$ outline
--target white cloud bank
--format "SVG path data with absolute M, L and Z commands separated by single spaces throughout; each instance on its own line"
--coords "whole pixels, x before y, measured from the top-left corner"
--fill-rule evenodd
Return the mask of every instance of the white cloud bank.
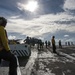
M 11 35 L 7 38 L 10 39 L 16 39 L 16 36 L 11 36 Z
M 11 22 L 9 24 L 8 22 L 7 28 L 8 32 L 12 31 L 13 32 L 17 32 L 22 34 L 23 35 L 32 36 L 30 37 L 38 36 L 42 35 L 42 34 L 50 32 L 50 33 L 54 33 L 58 30 L 64 30 L 70 32 L 75 32 L 75 24 L 74 23 L 68 24 L 58 24 L 54 22 L 57 21 L 66 21 L 75 20 L 75 17 L 70 15 L 65 12 L 66 13 L 62 13 L 55 15 L 50 14 L 48 15 L 44 15 L 39 18 L 36 18 L 32 20 L 28 20 L 28 21 L 23 19 L 19 19 L 13 18 L 12 20 L 12 16 L 10 19 L 7 19 Z
M 65 11 L 67 9 L 71 10 L 75 10 L 75 0 L 65 0 L 64 7 Z
M 65 36 L 64 34 L 64 37 L 68 37 L 70 36 L 66 34 Z
M 56 21 L 61 22 L 59 21 L 63 22 L 61 21 L 67 21 L 67 22 L 72 20 L 75 21 L 75 16 L 71 15 L 68 10 L 66 9 L 73 10 L 75 9 L 75 0 L 65 0 L 65 2 L 63 8 L 65 10 L 67 10 L 67 11 L 54 15 L 54 14 L 41 15 L 39 18 L 35 18 L 31 20 L 25 20 L 21 18 L 18 17 L 20 16 L 11 16 L 8 20 L 8 24 L 6 28 L 8 32 L 16 32 L 21 34 L 24 35 L 28 36 L 33 37 L 39 36 L 39 39 L 43 34 L 50 33 L 56 33 L 54 32 L 59 31 L 60 33 L 60 30 L 69 32 L 72 33 L 70 32 L 74 33 L 75 31 L 75 23 L 71 22 L 73 23 L 69 24 L 63 23 L 65 24 L 56 23 Z M 10 35 L 9 38 L 12 39 L 17 37 L 15 35 L 15 37 Z M 42 39 L 44 38 L 42 37 L 41 37 Z

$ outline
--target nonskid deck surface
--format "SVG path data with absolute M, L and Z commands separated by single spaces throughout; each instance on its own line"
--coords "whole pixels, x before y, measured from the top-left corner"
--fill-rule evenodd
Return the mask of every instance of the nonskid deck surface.
M 75 47 L 69 47 L 57 48 L 57 54 L 56 54 L 52 52 L 52 48 L 47 48 L 47 50 L 44 46 L 44 49 L 39 50 L 39 51 L 36 49 L 35 48 L 31 50 L 31 56 L 28 58 L 23 58 L 25 57 L 18 58 L 19 62 L 19 71 L 21 72 L 21 75 L 75 75 Z M 8 62 L 5 62 L 4 60 L 3 66 L 0 67 L 0 75 L 8 75 L 8 68 L 9 70 L 8 66 Z M 20 73 L 18 74 L 19 75 L 20 75 Z

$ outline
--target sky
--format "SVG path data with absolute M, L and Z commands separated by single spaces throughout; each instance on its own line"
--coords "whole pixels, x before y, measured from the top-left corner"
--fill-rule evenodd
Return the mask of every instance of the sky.
M 75 0 L 0 0 L 0 16 L 2 16 L 6 18 L 8 22 L 6 28 L 8 34 L 8 38 L 11 39 L 24 39 L 28 36 L 31 37 L 35 37 L 43 40 L 43 41 L 47 40 L 51 40 L 52 36 L 54 35 L 57 42 L 59 39 L 64 42 L 67 41 L 75 41 Z

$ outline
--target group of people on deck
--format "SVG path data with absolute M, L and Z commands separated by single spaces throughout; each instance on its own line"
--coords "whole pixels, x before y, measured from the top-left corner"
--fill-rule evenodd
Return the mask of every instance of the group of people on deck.
M 15 56 L 13 56 L 15 55 L 11 53 L 10 50 L 8 43 L 8 39 L 6 30 L 5 29 L 7 23 L 7 19 L 3 18 L 5 17 L 0 17 L 0 61 L 2 59 L 10 62 L 9 65 L 9 75 L 17 75 L 17 61 Z M 55 36 L 53 36 L 51 40 L 52 44 L 53 53 L 56 53 L 56 49 L 55 40 Z M 60 44 L 61 46 L 61 42 L 60 40 Z M 49 44 L 50 46 L 50 43 Z

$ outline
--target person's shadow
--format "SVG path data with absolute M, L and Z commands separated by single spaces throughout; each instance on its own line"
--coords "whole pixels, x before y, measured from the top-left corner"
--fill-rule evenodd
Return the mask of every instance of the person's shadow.
M 66 57 L 64 55 L 60 54 L 60 52 L 56 52 L 57 55 L 62 57 Z

